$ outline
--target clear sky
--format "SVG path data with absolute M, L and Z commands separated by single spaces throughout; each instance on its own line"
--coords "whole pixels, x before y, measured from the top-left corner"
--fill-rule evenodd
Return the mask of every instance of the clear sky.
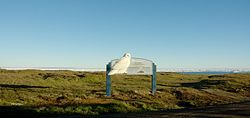
M 106 63 L 113 59 L 121 57 L 126 52 L 130 52 L 132 56 L 146 58 L 152 60 L 161 68 L 245 68 L 250 67 L 250 0 L 0 0 L 0 67 L 73 67 L 96 68 L 104 68 Z

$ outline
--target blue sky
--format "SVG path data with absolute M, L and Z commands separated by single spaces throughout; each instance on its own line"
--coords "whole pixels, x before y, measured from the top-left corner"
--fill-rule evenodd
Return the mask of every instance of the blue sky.
M 250 0 L 0 0 L 0 67 L 73 67 L 96 68 L 103 68 L 111 59 L 118 58 L 126 52 L 130 52 L 132 56 L 146 58 L 152 60 L 161 68 L 250 68 Z

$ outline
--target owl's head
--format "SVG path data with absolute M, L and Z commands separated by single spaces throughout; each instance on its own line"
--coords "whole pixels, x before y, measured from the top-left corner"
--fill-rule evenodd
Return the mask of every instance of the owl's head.
M 125 57 L 131 57 L 131 54 L 130 53 L 126 53 L 122 56 Z

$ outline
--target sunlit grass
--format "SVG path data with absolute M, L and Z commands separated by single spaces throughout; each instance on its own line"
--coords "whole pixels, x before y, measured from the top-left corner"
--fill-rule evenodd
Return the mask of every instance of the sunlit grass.
M 19 71 L 0 70 L 0 106 L 14 107 L 18 110 L 23 109 L 27 109 L 39 114 L 45 115 L 48 114 L 73 114 L 96 115 L 106 113 L 111 113 L 120 112 L 124 113 L 129 112 L 155 111 L 165 109 L 176 109 L 190 107 L 199 107 L 203 106 L 229 103 L 247 100 L 250 96 L 250 74 L 241 74 L 215 75 L 189 75 L 174 73 L 157 73 L 157 91 L 155 96 L 151 95 L 151 76 L 139 76 L 117 75 L 112 76 L 112 97 L 106 97 L 105 92 L 106 77 L 105 72 L 92 73 L 88 72 L 58 71 L 50 71 L 28 70 Z

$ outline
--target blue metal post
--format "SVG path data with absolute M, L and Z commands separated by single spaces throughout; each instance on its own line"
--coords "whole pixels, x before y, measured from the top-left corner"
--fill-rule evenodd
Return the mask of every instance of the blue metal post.
M 106 65 L 106 96 L 111 96 L 111 79 L 110 75 L 107 74 L 111 71 L 111 63 L 110 63 Z
M 153 66 L 152 72 L 153 70 L 152 79 L 152 86 L 151 84 L 152 88 L 152 94 L 155 95 L 156 91 L 156 66 L 153 62 L 152 68 Z

